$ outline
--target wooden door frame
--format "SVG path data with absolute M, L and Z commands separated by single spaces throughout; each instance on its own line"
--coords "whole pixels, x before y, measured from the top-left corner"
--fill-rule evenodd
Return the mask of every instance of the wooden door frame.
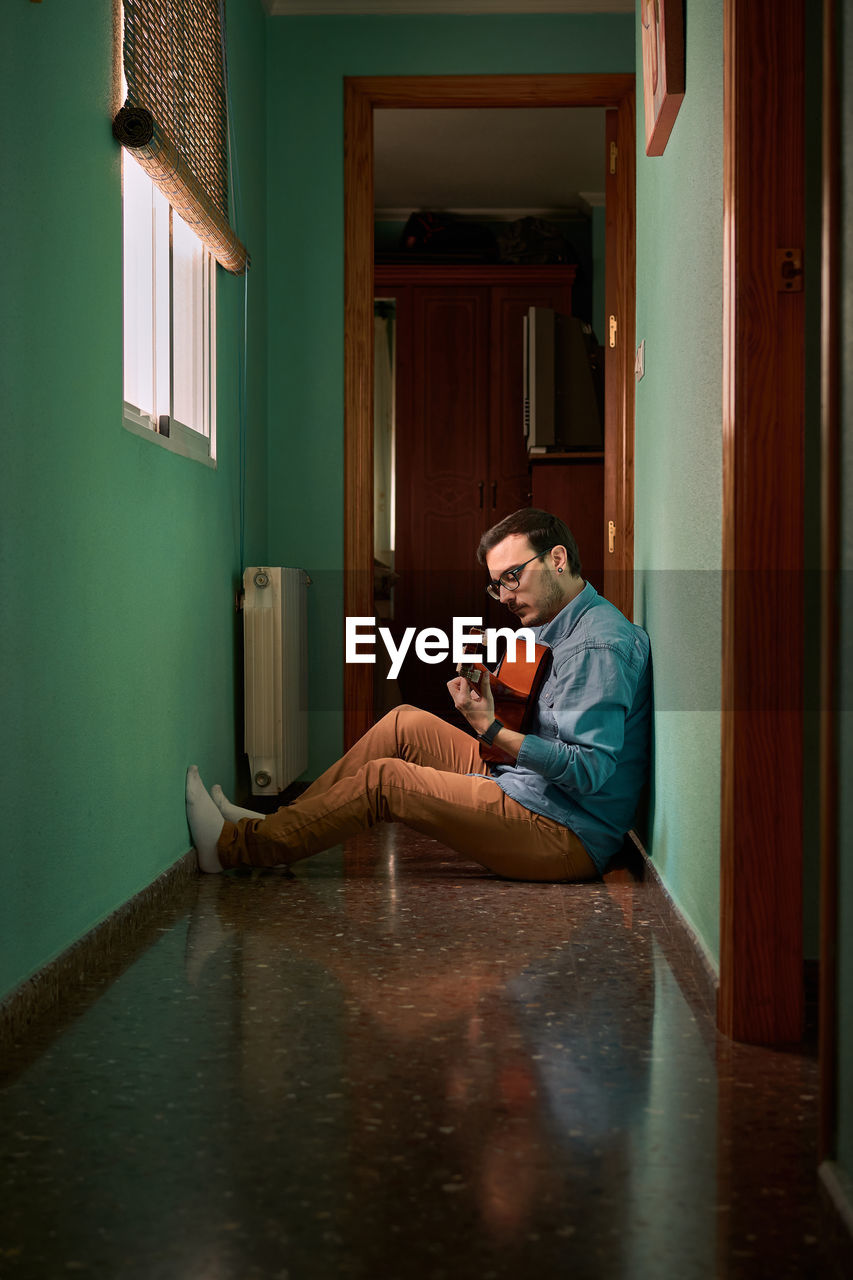
M 805 249 L 804 180 L 804 0 L 724 0 L 723 522 L 721 780 L 721 862 L 719 1027 L 729 1037 L 759 1043 L 791 1043 L 801 1039 L 804 1013 L 802 931 L 803 774 L 804 293 L 788 292 L 779 279 L 779 253 L 791 248 Z
M 608 305 L 616 307 L 618 342 L 612 354 L 607 347 L 609 400 L 605 452 L 618 459 L 621 470 L 611 475 L 612 503 L 608 506 L 606 489 L 604 522 L 613 520 L 620 535 L 614 548 L 614 601 L 630 615 L 633 556 L 634 329 L 635 323 L 635 195 L 634 172 L 635 75 L 628 74 L 481 76 L 349 77 L 344 80 L 345 276 L 344 561 L 344 607 L 346 616 L 373 616 L 373 111 L 385 108 L 485 108 L 598 107 L 618 110 L 620 175 L 615 233 L 619 250 L 614 263 L 609 263 Z M 344 663 L 344 734 L 347 747 L 372 724 L 372 665 Z
M 822 205 L 821 290 L 821 598 L 820 771 L 820 959 L 819 1026 L 820 1104 L 818 1155 L 820 1162 L 835 1160 L 838 1113 L 838 1017 L 837 1006 L 839 847 L 838 673 L 839 655 L 840 505 L 841 501 L 840 344 L 841 269 L 840 130 L 838 27 L 835 0 L 823 1 Z

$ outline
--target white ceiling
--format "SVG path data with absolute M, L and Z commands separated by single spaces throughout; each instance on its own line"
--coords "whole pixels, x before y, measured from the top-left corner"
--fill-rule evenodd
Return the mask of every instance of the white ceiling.
M 375 165 L 375 205 L 377 217 L 399 218 L 416 209 L 458 212 L 474 216 L 517 217 L 527 212 L 546 217 L 603 203 L 605 146 L 603 109 L 555 108 L 551 109 L 443 109 L 379 110 L 374 113 Z

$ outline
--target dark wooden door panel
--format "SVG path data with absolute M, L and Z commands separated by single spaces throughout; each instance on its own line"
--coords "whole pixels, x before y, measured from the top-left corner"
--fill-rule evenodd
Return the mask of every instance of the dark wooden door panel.
M 421 465 L 409 476 L 413 486 L 410 496 L 412 512 L 440 511 L 474 518 L 488 475 L 488 290 L 480 288 L 462 291 L 417 289 L 413 290 L 413 417 L 411 427 L 416 439 L 404 443 Z M 440 539 L 435 543 L 421 541 L 416 549 L 419 564 L 426 569 L 434 565 L 451 568 L 458 564 L 459 547 Z
M 604 479 L 603 462 L 596 459 L 565 463 L 551 462 L 535 462 L 532 467 L 532 489 L 534 505 L 560 516 L 570 528 L 578 545 L 584 579 L 592 583 L 596 590 L 603 594 L 604 550 L 600 533 L 603 520 L 604 498 Z
M 409 362 L 402 372 L 406 383 L 397 405 L 397 546 L 396 569 L 400 576 L 395 592 L 395 630 L 399 636 L 406 627 L 435 627 L 450 635 L 453 616 L 472 613 L 472 602 L 482 590 L 483 575 L 476 565 L 475 550 L 482 530 L 488 460 L 488 289 L 479 286 L 463 289 L 413 287 L 411 295 Z M 439 713 L 450 705 L 444 684 L 453 672 L 423 663 L 413 654 L 407 659 L 399 680 L 404 698 Z
M 633 618 L 634 508 L 634 419 L 635 385 L 633 369 L 635 336 L 636 262 L 635 217 L 635 103 L 633 93 L 622 99 L 617 109 L 606 112 L 605 227 L 605 296 L 608 332 L 603 336 L 605 352 L 605 500 L 601 534 L 605 571 L 604 595 L 628 617 Z
M 805 293 L 788 289 L 776 266 L 778 251 L 802 249 L 805 243 L 805 128 L 804 0 L 726 0 L 724 7 L 724 137 L 722 675 L 720 1029 L 729 1036 L 762 1044 L 798 1041 L 803 1028 L 802 929 L 803 775 L 803 633 Z
M 408 385 L 400 388 L 397 417 L 397 570 L 401 574 L 459 569 L 460 538 L 469 532 L 475 547 L 480 523 L 480 502 L 486 480 L 487 454 L 487 353 L 481 336 L 487 323 L 487 291 L 478 289 L 458 293 L 416 289 L 412 290 L 410 365 L 401 372 Z

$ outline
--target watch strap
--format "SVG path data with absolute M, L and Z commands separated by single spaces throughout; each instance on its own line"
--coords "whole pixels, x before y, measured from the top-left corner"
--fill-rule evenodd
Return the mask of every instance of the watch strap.
M 492 745 L 497 734 L 504 726 L 499 720 L 494 719 L 487 729 L 478 735 L 480 741 L 488 745 Z

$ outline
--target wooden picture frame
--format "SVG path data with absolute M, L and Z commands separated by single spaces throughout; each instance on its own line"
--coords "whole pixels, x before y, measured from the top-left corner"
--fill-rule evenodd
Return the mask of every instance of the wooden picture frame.
M 685 56 L 683 10 L 683 0 L 641 0 L 640 9 L 643 58 L 643 92 L 645 116 L 646 156 L 661 156 L 664 151 L 685 93 Z

